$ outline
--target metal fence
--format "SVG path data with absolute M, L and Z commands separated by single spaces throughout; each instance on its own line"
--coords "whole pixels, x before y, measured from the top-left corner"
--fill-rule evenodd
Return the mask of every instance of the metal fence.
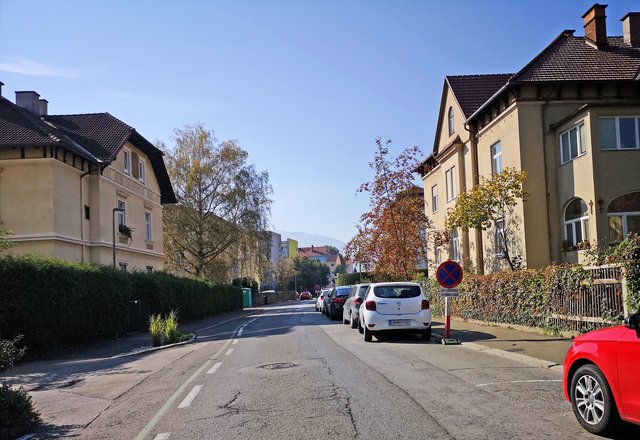
M 548 319 L 550 326 L 572 331 L 581 332 L 618 324 L 627 313 L 625 302 L 626 296 L 626 281 L 623 268 L 618 265 L 606 265 L 602 266 L 583 267 L 590 275 L 589 280 L 583 282 L 578 292 L 573 292 L 560 288 L 553 294 L 552 309 Z

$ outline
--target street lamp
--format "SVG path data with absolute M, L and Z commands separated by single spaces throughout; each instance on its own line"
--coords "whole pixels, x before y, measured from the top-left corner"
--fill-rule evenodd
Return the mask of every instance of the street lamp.
M 125 208 L 116 207 L 112 209 L 112 240 L 113 262 L 113 268 L 116 269 L 116 247 L 115 236 L 116 238 L 115 229 L 115 213 L 118 212 L 125 212 Z

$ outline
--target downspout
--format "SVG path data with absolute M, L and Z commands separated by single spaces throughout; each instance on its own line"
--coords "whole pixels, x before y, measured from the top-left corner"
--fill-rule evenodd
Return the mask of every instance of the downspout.
M 543 154 L 544 176 L 546 208 L 548 253 L 550 261 L 552 258 L 552 243 L 550 237 L 551 231 L 550 194 L 548 190 L 549 184 L 548 170 L 547 153 L 547 141 L 546 137 L 547 117 L 547 110 L 549 102 L 549 95 L 544 100 L 541 110 L 542 120 L 543 124 L 542 128 L 543 132 L 542 134 Z
M 472 173 L 472 180 L 473 184 L 472 188 L 479 184 L 478 158 L 477 135 L 477 131 L 474 126 L 473 130 L 466 120 L 465 121 L 465 127 L 469 133 L 471 155 Z M 475 248 L 477 272 L 481 275 L 484 274 L 484 264 L 483 243 L 482 230 L 475 228 L 475 233 L 476 249 Z
M 84 237 L 84 203 L 83 182 L 83 178 L 91 173 L 88 171 L 81 174 L 80 179 L 80 208 L 81 218 L 80 227 L 82 247 L 81 248 L 81 262 L 84 263 L 86 262 L 86 245 Z M 89 169 L 92 167 L 89 163 Z

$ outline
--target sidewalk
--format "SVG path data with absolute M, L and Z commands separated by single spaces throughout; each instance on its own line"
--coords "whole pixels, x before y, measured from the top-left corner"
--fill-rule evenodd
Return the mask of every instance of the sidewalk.
M 451 318 L 451 337 L 459 340 L 465 345 L 475 349 L 491 351 L 495 354 L 513 358 L 548 368 L 557 366 L 561 369 L 564 358 L 571 344 L 571 339 L 560 336 L 551 336 L 533 332 L 528 332 L 504 327 L 465 321 L 455 318 Z M 444 318 L 436 317 L 433 322 L 433 335 L 439 338 L 444 337 Z

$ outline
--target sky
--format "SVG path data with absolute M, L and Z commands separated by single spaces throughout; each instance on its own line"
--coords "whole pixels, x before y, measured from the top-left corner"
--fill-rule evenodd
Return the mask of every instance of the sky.
M 129 124 L 150 141 L 172 146 L 174 129 L 201 122 L 221 140 L 236 139 L 258 171 L 268 170 L 273 191 L 271 230 L 301 231 L 330 237 L 346 242 L 354 235 L 360 215 L 369 208 L 368 194 L 356 194 L 357 187 L 374 177 L 368 165 L 374 154 L 376 137 L 392 140 L 391 154 L 398 155 L 405 147 L 419 146 L 425 158 L 432 151 L 444 75 L 517 72 L 565 29 L 576 29 L 576 35 L 583 35 L 582 16 L 594 2 L 580 0 L 494 1 L 430 0 L 202 1 L 119 1 L 61 1 L 0 0 L 0 81 L 4 82 L 3 96 L 15 102 L 15 91 L 33 90 L 49 101 L 49 114 L 69 114 L 107 112 Z M 638 0 L 611 0 L 606 10 L 608 35 L 622 35 L 621 18 L 628 12 L 640 11 Z

